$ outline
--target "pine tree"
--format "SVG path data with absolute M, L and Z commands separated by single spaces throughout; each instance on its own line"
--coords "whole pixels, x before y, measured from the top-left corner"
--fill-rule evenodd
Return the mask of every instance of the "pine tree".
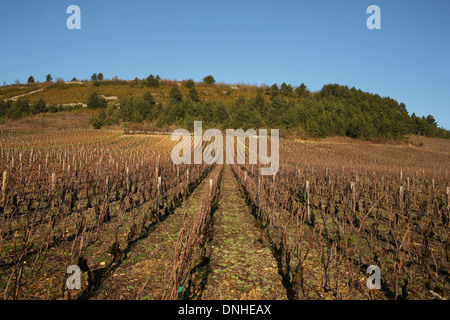
M 152 87 L 156 88 L 160 86 L 159 76 L 158 76 L 155 78 L 153 74 L 150 74 L 149 77 L 146 78 L 146 84 L 148 87 Z
M 215 84 L 215 80 L 213 76 L 211 75 L 209 75 L 203 78 L 203 82 L 208 85 L 210 85 L 210 86 Z
M 280 92 L 279 88 L 277 84 L 273 84 L 270 88 L 270 94 L 272 98 L 276 97 Z
M 190 89 L 195 87 L 195 83 L 192 79 L 188 79 L 185 85 L 185 86 Z
M 288 86 L 284 81 L 281 86 L 281 90 L 280 90 L 283 95 L 288 95 L 292 94 L 293 90 L 293 87 L 289 84 Z
M 93 109 L 102 109 L 106 108 L 107 104 L 107 102 L 105 98 L 104 98 L 96 92 L 93 92 L 89 98 L 87 102 L 87 104 L 88 108 Z
M 295 89 L 296 94 L 301 97 L 302 97 L 308 94 L 309 92 L 309 91 L 304 83 L 301 83 L 301 85 Z
M 189 91 L 189 93 L 188 97 L 194 102 L 199 102 L 200 100 L 197 90 L 193 87 L 191 87 Z
M 174 84 L 170 92 L 170 102 L 174 104 L 181 103 L 183 99 L 182 97 L 182 93 L 180 91 L 178 87 L 178 85 Z

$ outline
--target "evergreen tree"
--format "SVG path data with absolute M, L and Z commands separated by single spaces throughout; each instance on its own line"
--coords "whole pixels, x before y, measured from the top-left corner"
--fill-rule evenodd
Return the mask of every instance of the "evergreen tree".
M 274 98 L 280 94 L 280 92 L 279 88 L 277 84 L 273 84 L 270 88 L 270 94 L 272 98 Z
M 186 85 L 186 87 L 190 89 L 195 87 L 195 83 L 192 79 L 188 79 L 185 85 Z
M 437 123 L 435 119 L 432 115 L 428 115 L 426 118 L 426 120 L 429 124 L 435 128 L 437 128 Z
M 150 87 L 156 88 L 160 86 L 159 76 L 158 76 L 155 78 L 153 74 L 150 74 L 149 77 L 146 78 L 146 84 L 149 88 Z
M 300 83 L 302 84 L 296 88 L 295 91 L 298 96 L 302 97 L 308 94 L 309 92 L 309 91 L 304 83 Z
M 256 96 L 254 104 L 255 109 L 260 110 L 258 111 L 262 112 L 264 111 L 264 107 L 265 101 L 263 95 L 259 90 L 256 95 Z
M 171 89 L 169 97 L 172 104 L 176 104 L 181 103 L 183 99 L 182 94 L 179 89 L 178 86 L 179 85 L 174 84 Z
M 215 84 L 215 80 L 213 76 L 211 75 L 209 75 L 205 77 L 204 76 L 203 81 L 204 83 L 210 86 Z
M 87 102 L 87 104 L 88 108 L 93 109 L 102 109 L 106 108 L 107 104 L 107 103 L 106 99 L 96 92 L 93 92 L 89 98 Z
M 152 92 L 146 91 L 143 96 L 144 100 L 148 101 L 150 103 L 153 105 L 157 104 L 156 103 L 154 98 L 152 94 L 150 93 Z
M 33 105 L 31 108 L 31 113 L 33 114 L 37 114 L 42 113 L 47 111 L 45 110 L 47 110 L 45 101 L 41 98 L 39 101 L 34 104 Z
M 15 103 L 15 105 L 9 109 L 8 116 L 10 118 L 13 120 L 16 120 L 20 118 L 25 115 L 28 115 L 30 112 L 30 106 L 28 100 L 25 98 L 19 98 Z
M 98 116 L 96 118 L 95 116 L 91 117 L 90 122 L 94 129 L 99 129 L 106 124 L 107 120 L 107 118 L 106 114 L 104 110 L 101 110 Z
M 197 90 L 193 87 L 191 87 L 189 91 L 189 93 L 188 98 L 189 98 L 194 102 L 199 102 L 200 100 Z
M 291 95 L 293 91 L 293 87 L 289 84 L 289 85 L 284 82 L 283 82 L 280 88 L 280 92 L 284 95 Z

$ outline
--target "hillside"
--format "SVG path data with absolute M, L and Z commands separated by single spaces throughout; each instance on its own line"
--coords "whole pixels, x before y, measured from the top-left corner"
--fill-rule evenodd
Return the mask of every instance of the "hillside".
M 369 140 L 380 138 L 390 140 L 410 134 L 432 137 L 450 138 L 450 132 L 438 126 L 433 116 L 421 117 L 409 114 L 404 104 L 389 98 L 334 84 L 326 85 L 318 92 L 310 92 L 304 84 L 297 87 L 284 83 L 280 87 L 275 84 L 271 86 L 216 84 L 214 80 L 208 84 L 204 82 L 196 83 L 191 80 L 179 81 L 166 80 L 151 76 L 145 79 L 128 81 L 120 80 L 86 81 L 30 84 L 5 86 L 0 88 L 0 117 L 4 122 L 38 114 L 63 112 L 94 113 L 98 116 L 90 116 L 90 124 L 95 128 L 110 126 L 137 127 L 143 129 L 182 127 L 192 128 L 194 120 L 203 120 L 204 127 L 227 128 L 279 128 L 282 135 L 310 137 L 344 136 Z

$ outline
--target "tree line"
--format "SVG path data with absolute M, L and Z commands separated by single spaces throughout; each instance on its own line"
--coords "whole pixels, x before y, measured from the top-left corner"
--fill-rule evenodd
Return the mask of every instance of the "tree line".
M 193 80 L 189 79 L 183 83 L 189 93 L 183 95 L 177 84 L 171 86 L 168 102 L 157 101 L 149 91 L 140 96 L 126 97 L 121 100 L 120 105 L 108 106 L 107 101 L 95 91 L 87 101 L 88 108 L 102 110 L 99 114 L 91 118 L 91 123 L 94 128 L 121 123 L 153 123 L 159 127 L 175 125 L 191 129 L 195 120 L 202 120 L 205 127 L 225 129 L 226 128 L 278 128 L 287 133 L 317 137 L 344 136 L 369 140 L 380 137 L 390 140 L 409 134 L 415 134 L 433 137 L 450 138 L 450 131 L 439 127 L 433 115 L 423 116 L 409 115 L 405 105 L 389 97 L 383 97 L 354 88 L 335 84 L 324 85 L 320 91 L 313 93 L 303 83 L 296 87 L 285 83 L 258 87 L 254 94 L 241 95 L 232 102 L 208 99 L 208 96 L 200 95 Z M 24 115 L 68 110 L 64 107 L 46 106 L 44 99 L 32 104 L 23 98 L 16 101 L 0 101 L 0 118 L 17 119 Z M 161 87 L 161 77 L 151 75 L 146 78 L 138 81 L 142 87 L 157 88 Z M 202 80 L 206 86 L 215 86 L 215 78 L 209 74 Z M 103 81 L 103 74 L 94 74 L 91 80 L 95 82 Z M 133 81 L 128 85 L 135 85 Z
M 156 101 L 149 91 L 142 96 L 125 98 L 116 112 L 114 119 L 132 123 L 153 122 L 159 127 L 170 125 L 192 128 L 194 120 L 202 120 L 205 127 L 225 129 L 226 128 L 278 128 L 293 134 L 306 134 L 313 137 L 344 136 L 369 140 L 380 137 L 390 140 L 409 134 L 415 134 L 433 137 L 450 138 L 450 131 L 439 128 L 434 116 L 419 117 L 414 114 L 409 115 L 405 105 L 391 98 L 365 92 L 357 89 L 335 84 L 325 85 L 319 92 L 311 93 L 303 83 L 296 88 L 284 83 L 279 87 L 275 84 L 270 87 L 258 88 L 254 97 L 241 96 L 231 103 L 201 99 L 192 81 L 188 81 L 185 85 L 189 88 L 189 93 L 183 96 L 177 84 L 172 86 L 168 102 L 164 105 Z
M 81 105 L 75 106 L 51 105 L 47 105 L 44 99 L 40 99 L 36 102 L 32 103 L 26 98 L 20 98 L 16 101 L 8 100 L 0 100 L 0 120 L 7 118 L 13 120 L 17 120 L 25 116 L 29 116 L 38 114 L 43 113 L 53 113 L 65 111 L 70 111 L 81 108 Z

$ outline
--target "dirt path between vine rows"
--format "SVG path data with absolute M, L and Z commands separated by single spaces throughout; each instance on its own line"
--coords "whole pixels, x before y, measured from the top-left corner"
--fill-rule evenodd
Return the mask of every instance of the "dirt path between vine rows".
M 278 272 L 277 263 L 268 246 L 264 244 L 262 232 L 257 226 L 256 222 L 239 190 L 238 183 L 232 172 L 231 166 L 225 165 L 220 188 L 220 198 L 218 208 L 214 215 L 213 238 L 211 245 L 211 249 L 208 278 L 201 299 L 206 300 L 214 300 L 237 299 L 244 300 L 287 299 L 286 291 L 282 284 L 282 280 Z

